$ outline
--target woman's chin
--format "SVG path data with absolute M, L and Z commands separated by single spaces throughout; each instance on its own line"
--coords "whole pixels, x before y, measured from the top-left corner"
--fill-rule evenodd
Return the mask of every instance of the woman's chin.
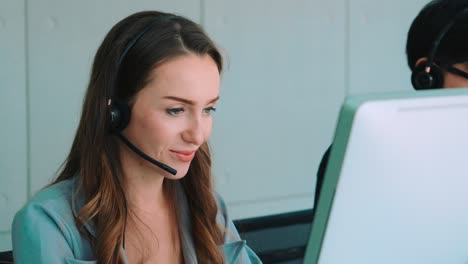
M 177 169 L 177 171 L 176 175 L 170 174 L 171 173 L 166 173 L 166 178 L 172 180 L 179 180 L 183 178 L 187 175 L 188 169 L 189 168 L 185 169 L 185 168 L 183 169 Z

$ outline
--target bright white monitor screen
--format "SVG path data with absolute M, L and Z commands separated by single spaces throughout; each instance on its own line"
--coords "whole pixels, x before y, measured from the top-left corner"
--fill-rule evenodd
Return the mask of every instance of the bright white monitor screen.
M 383 95 L 348 97 L 342 107 L 331 153 L 307 249 L 304 263 L 335 264 L 430 264 L 464 264 L 468 263 L 468 90 L 460 89 Z

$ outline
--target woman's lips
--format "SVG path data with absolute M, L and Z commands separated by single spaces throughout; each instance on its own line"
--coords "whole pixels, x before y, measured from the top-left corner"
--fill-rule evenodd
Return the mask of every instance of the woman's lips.
M 171 151 L 180 161 L 185 162 L 189 162 L 194 158 L 195 152 L 196 151 L 181 151 L 171 150 Z

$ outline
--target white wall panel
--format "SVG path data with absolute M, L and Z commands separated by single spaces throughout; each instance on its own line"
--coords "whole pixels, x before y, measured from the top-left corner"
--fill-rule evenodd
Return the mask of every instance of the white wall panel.
M 24 1 L 9 0 L 0 2 L 0 118 L 1 122 L 0 137 L 0 251 L 11 250 L 10 232 L 12 220 L 15 212 L 26 201 L 27 195 L 27 137 L 26 96 L 25 48 Z
M 303 209 L 312 207 L 316 172 L 320 158 L 330 143 L 337 113 L 345 92 L 345 63 L 344 59 L 345 43 L 345 6 L 344 1 L 321 1 L 301 0 L 289 1 L 247 0 L 231 1 L 206 0 L 204 24 L 208 32 L 227 54 L 228 64 L 222 80 L 221 98 L 215 120 L 212 143 L 216 181 L 218 189 L 227 201 L 235 218 L 254 216 Z
M 12 249 L 11 237 L 11 233 L 9 232 L 3 232 L 1 233 L 0 234 L 0 252 L 7 251 L 11 251 Z
M 352 0 L 349 9 L 350 14 L 349 29 L 350 40 L 349 47 L 350 58 L 349 61 L 349 72 L 350 76 L 349 91 L 350 94 L 374 92 L 403 91 L 413 90 L 410 79 L 411 73 L 406 61 L 406 54 L 405 50 L 407 33 L 412 22 L 420 10 L 428 1 L 426 0 L 415 0 L 411 1 L 403 0 L 386 1 L 364 0 Z

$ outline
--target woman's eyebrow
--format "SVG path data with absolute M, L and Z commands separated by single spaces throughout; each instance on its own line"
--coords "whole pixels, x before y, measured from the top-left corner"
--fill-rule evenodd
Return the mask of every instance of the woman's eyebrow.
M 187 104 L 191 105 L 195 105 L 196 103 L 194 101 L 178 97 L 174 96 L 165 96 L 164 99 L 168 99 L 181 102 Z M 212 99 L 208 101 L 208 105 L 209 104 L 216 102 L 219 98 L 219 96 L 216 96 L 218 97 Z

